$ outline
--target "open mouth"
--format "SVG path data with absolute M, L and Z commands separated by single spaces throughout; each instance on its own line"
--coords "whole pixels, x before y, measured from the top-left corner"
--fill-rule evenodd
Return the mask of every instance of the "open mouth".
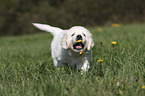
M 81 42 L 76 42 L 73 46 L 73 50 L 79 52 L 84 50 L 84 44 Z

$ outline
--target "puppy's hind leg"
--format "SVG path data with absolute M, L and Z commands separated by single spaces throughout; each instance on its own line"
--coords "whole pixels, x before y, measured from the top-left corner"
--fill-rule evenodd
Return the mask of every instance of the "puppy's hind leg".
M 57 66 L 62 67 L 62 65 L 60 61 L 58 60 L 55 59 L 57 58 L 53 58 L 53 62 L 55 67 L 59 67 Z

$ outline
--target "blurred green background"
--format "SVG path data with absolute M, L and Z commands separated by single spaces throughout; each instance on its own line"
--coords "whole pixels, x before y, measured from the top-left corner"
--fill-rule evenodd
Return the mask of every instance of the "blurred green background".
M 0 0 L 0 36 L 13 35 L 31 34 L 34 33 L 39 32 L 32 25 L 31 23 L 34 22 L 46 23 L 51 25 L 56 26 L 63 28 L 68 28 L 75 25 L 81 25 L 87 27 L 92 27 L 106 25 L 116 22 L 115 23 L 129 24 L 132 23 L 144 23 L 145 21 L 145 0 Z

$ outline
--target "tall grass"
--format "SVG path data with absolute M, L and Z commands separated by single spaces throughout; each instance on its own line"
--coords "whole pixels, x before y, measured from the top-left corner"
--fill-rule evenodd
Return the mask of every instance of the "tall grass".
M 48 33 L 44 33 L 33 35 L 28 36 L 12 37 L 6 37 L 0 38 L 0 95 L 16 96 L 32 96 L 36 95 L 41 96 L 70 96 L 68 95 L 77 96 L 105 96 L 103 95 L 110 96 L 114 95 L 133 96 L 143 96 L 145 93 L 145 89 L 141 88 L 145 83 L 145 31 L 144 24 L 133 24 L 131 25 L 122 25 L 116 28 L 114 27 L 101 27 L 103 31 L 97 31 L 98 27 L 96 28 L 88 28 L 93 35 L 95 46 L 92 51 L 92 58 L 91 67 L 89 71 L 85 74 L 81 75 L 79 70 L 73 68 L 67 67 L 60 67 L 56 68 L 53 66 L 53 62 L 51 56 L 51 52 L 50 45 L 53 37 Z M 112 46 L 111 42 L 116 41 L 118 45 Z M 105 62 L 96 62 L 101 59 Z

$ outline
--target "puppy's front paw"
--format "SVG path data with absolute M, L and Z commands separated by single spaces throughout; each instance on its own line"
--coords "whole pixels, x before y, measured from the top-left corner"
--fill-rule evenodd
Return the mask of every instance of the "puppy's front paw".
M 83 72 L 89 71 L 87 70 L 91 67 L 87 64 L 86 65 L 84 64 L 81 69 Z
M 86 74 L 90 67 L 91 66 L 86 66 L 88 67 L 82 67 L 81 70 L 81 75 Z
M 86 71 L 81 70 L 81 75 L 87 74 L 86 73 Z

